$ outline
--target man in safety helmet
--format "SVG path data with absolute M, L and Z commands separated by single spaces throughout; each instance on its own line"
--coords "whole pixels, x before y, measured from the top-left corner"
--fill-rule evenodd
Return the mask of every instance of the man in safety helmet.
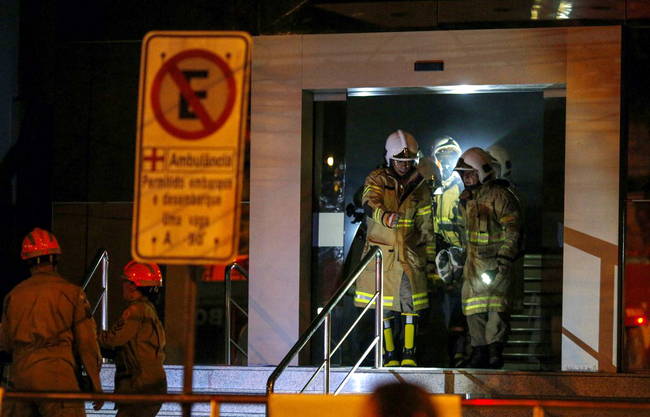
M 496 163 L 492 166 L 495 168 L 495 174 L 497 178 L 510 180 L 510 178 L 512 171 L 512 165 L 509 153 L 502 147 L 498 145 L 492 145 L 486 148 L 486 152 L 493 158 Z
M 444 295 L 443 311 L 447 328 L 447 349 L 450 367 L 462 367 L 465 361 L 465 350 L 467 327 L 467 323 L 461 307 L 461 293 L 460 289 L 464 256 L 462 249 L 458 213 L 459 196 L 463 188 L 463 184 L 459 174 L 454 169 L 462 152 L 458 143 L 448 135 L 437 139 L 431 149 L 431 156 L 441 168 L 442 176 L 442 186 L 433 196 L 433 221 L 436 238 L 436 255 L 437 271 L 440 278 L 447 283 L 447 290 Z
M 519 252 L 520 220 L 520 203 L 508 189 L 508 180 L 496 179 L 489 154 L 480 148 L 470 148 L 462 154 L 455 168 L 460 174 L 466 189 L 461 193 L 459 208 L 467 258 L 464 266 L 462 295 L 463 311 L 467 318 L 472 348 L 472 354 L 467 364 L 468 367 L 479 368 L 487 367 L 497 369 L 503 367 L 503 349 L 507 341 L 509 328 L 509 305 L 508 292 L 512 282 L 512 265 Z
M 96 338 L 96 328 L 89 304 L 83 290 L 78 286 L 67 281 L 57 273 L 57 260 L 62 251 L 54 234 L 37 227 L 23 239 L 21 256 L 29 265 L 31 277 L 17 285 L 4 299 L 1 336 L 3 349 L 13 354 L 13 367 L 10 380 L 17 391 L 52 391 L 75 392 L 86 390 L 93 392 L 102 392 L 100 380 L 101 357 Z M 84 402 L 73 402 L 62 400 L 13 401 L 2 415 L 19 416 L 85 416 Z M 101 408 L 102 402 L 95 402 L 95 410 Z M 83 381 L 82 370 L 89 378 Z
M 524 289 L 524 275 L 525 229 L 526 220 L 525 200 L 522 195 L 516 187 L 512 175 L 512 170 L 513 166 L 509 152 L 504 148 L 498 145 L 492 145 L 485 149 L 493 159 L 493 166 L 497 178 L 509 181 L 508 189 L 512 192 L 519 202 L 521 209 L 520 223 L 522 224 L 519 241 L 520 247 L 519 255 L 515 260 L 512 266 L 513 284 L 510 289 L 511 311 L 519 311 L 523 309 Z
M 386 164 L 375 170 L 366 178 L 362 204 L 367 216 L 367 232 L 364 254 L 368 252 L 371 246 L 378 245 L 382 251 L 384 276 L 383 292 L 384 319 L 384 366 L 416 366 L 416 341 L 419 311 L 428 307 L 427 286 L 427 269 L 433 273 L 434 251 L 434 237 L 432 228 L 430 191 L 427 182 L 417 168 L 418 145 L 412 134 L 399 130 L 388 136 L 385 147 L 385 158 Z M 375 292 L 375 271 L 373 263 L 360 275 L 355 295 L 355 305 L 362 307 L 367 305 Z M 398 344 L 393 331 L 396 327 L 393 311 L 399 315 L 402 328 Z M 401 344 L 401 356 L 398 348 Z
M 159 289 L 162 285 L 162 273 L 157 264 L 132 261 L 125 266 L 123 276 L 123 298 L 128 304 L 122 315 L 109 331 L 100 331 L 97 336 L 100 345 L 115 361 L 116 368 L 115 377 L 115 393 L 126 394 L 167 394 L 167 383 L 165 371 L 163 367 L 165 340 L 165 332 L 153 304 L 157 298 Z M 155 417 L 163 403 L 147 404 L 117 403 L 118 417 Z

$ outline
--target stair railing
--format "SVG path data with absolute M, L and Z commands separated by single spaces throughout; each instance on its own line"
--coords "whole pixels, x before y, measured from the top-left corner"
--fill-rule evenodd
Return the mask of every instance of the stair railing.
M 82 289 L 85 291 L 88 285 L 94 276 L 97 269 L 101 266 L 102 293 L 99 299 L 92 308 L 92 314 L 94 314 L 100 303 L 102 307 L 101 314 L 101 330 L 108 330 L 108 307 L 107 303 L 108 297 L 108 274 L 109 260 L 108 253 L 105 249 L 100 248 L 97 253 L 81 284 Z
M 232 297 L 231 273 L 234 268 L 248 281 L 249 277 L 247 272 L 240 265 L 235 262 L 227 266 L 225 272 L 225 337 L 225 361 L 226 365 L 231 365 L 231 346 L 234 346 L 244 357 L 248 358 L 247 352 L 232 339 L 231 332 L 231 316 L 232 306 L 236 307 L 248 320 L 248 314 Z
M 333 356 L 373 304 L 376 303 L 375 316 L 375 333 L 374 338 L 368 347 L 335 391 L 334 396 L 339 393 L 359 366 L 365 359 L 371 350 L 375 347 L 375 368 L 383 368 L 382 357 L 383 335 L 382 327 L 383 309 L 383 279 L 382 250 L 377 246 L 372 246 L 369 251 L 362 259 L 359 265 L 331 298 L 328 302 L 272 373 L 267 381 L 267 395 L 273 393 L 276 381 L 289 364 L 317 331 L 321 324 L 325 323 L 324 332 L 324 353 L 325 359 L 300 392 L 303 393 L 309 386 L 324 367 L 323 388 L 323 394 L 330 394 L 330 363 Z M 374 257 L 376 261 L 375 293 L 368 303 L 334 349 L 330 349 L 331 345 L 330 322 L 332 311 L 352 286 Z

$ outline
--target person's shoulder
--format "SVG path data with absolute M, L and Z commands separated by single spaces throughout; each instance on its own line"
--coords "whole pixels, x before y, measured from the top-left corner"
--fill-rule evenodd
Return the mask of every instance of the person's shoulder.
M 135 300 L 130 303 L 125 309 L 122 316 L 123 319 L 142 317 L 146 315 L 148 309 L 146 303 L 140 300 Z
M 367 176 L 366 181 L 367 182 L 385 182 L 389 181 L 390 175 L 387 168 L 385 167 L 380 167 L 375 169 Z
M 379 166 L 369 173 L 368 177 L 380 177 L 387 176 L 389 175 L 387 167 L 383 166 Z
M 155 308 L 152 302 L 146 297 L 143 297 L 139 299 L 132 302 L 131 306 L 134 306 L 137 310 L 147 314 L 154 310 L 155 313 Z

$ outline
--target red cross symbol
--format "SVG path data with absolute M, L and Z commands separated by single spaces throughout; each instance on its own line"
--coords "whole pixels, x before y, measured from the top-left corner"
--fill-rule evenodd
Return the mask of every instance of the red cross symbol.
M 156 171 L 156 166 L 157 162 L 165 163 L 164 162 L 164 156 L 160 155 L 157 155 L 157 148 L 152 148 L 151 153 L 149 156 L 144 156 L 143 160 L 146 162 L 150 162 L 151 164 L 151 171 Z

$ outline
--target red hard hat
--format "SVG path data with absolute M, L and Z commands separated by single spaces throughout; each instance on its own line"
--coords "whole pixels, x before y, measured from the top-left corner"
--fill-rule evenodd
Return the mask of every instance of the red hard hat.
M 123 278 L 132 282 L 138 287 L 162 286 L 162 274 L 160 269 L 156 263 L 141 263 L 133 260 L 125 266 Z
M 55 236 L 49 232 L 36 227 L 33 231 L 26 235 L 23 241 L 21 255 L 22 259 L 24 260 L 41 256 L 55 254 L 62 254 L 61 249 Z

